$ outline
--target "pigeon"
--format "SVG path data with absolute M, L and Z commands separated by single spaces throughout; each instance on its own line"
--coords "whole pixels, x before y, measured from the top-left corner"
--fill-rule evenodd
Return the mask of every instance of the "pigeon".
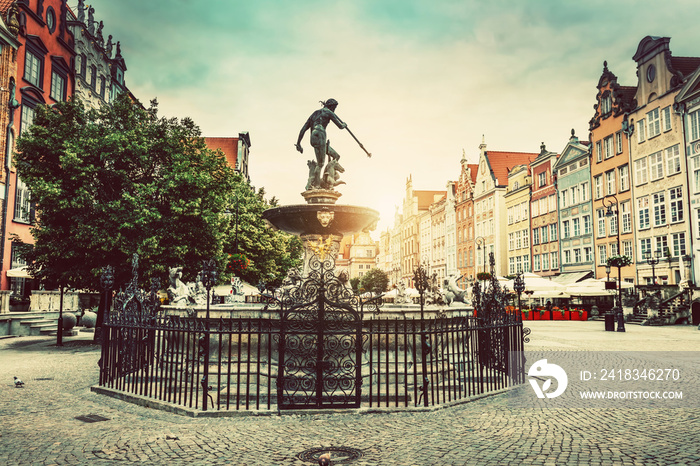
M 23 388 L 24 386 L 24 382 L 22 382 L 19 378 L 15 376 L 14 378 L 14 382 L 15 388 Z
M 320 454 L 318 462 L 320 466 L 327 466 L 331 464 L 331 456 L 330 451 L 326 453 L 321 455 Z

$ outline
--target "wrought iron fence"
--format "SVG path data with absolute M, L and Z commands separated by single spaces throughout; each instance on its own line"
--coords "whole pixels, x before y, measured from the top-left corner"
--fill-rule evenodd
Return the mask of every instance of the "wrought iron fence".
M 278 384 L 280 341 L 284 341 L 282 319 L 216 319 L 123 313 L 114 315 L 105 323 L 99 384 L 107 388 L 188 408 L 206 410 L 278 410 L 278 396 L 284 397 L 284 383 Z M 443 405 L 525 382 L 521 362 L 507 358 L 509 352 L 522 352 L 524 338 L 522 322 L 515 317 L 488 325 L 476 317 L 446 317 L 431 319 L 366 319 L 361 323 L 360 358 L 354 362 L 361 377 L 361 407 L 406 407 Z M 320 367 L 329 361 L 315 361 Z

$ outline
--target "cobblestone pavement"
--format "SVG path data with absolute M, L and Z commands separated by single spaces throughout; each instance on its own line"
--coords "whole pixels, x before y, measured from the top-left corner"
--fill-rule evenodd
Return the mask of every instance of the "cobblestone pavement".
M 156 464 L 309 465 L 296 456 L 311 448 L 348 447 L 360 450 L 364 456 L 346 464 L 339 458 L 337 464 L 369 465 L 564 464 L 699 464 L 698 432 L 700 428 L 700 410 L 697 402 L 682 409 L 647 408 L 623 409 L 577 407 L 566 409 L 533 408 L 519 401 L 533 394 L 528 384 L 505 393 L 450 408 L 418 413 L 360 413 L 246 416 L 223 418 L 192 418 L 138 406 L 91 392 L 89 387 L 97 384 L 99 348 L 88 343 L 89 336 L 67 337 L 63 348 L 55 347 L 53 338 L 31 337 L 0 339 L 0 464 L 120 464 L 145 462 Z M 628 326 L 627 333 L 604 332 L 602 322 L 527 322 L 533 332 L 527 350 L 607 351 L 611 350 L 700 351 L 700 332 L 692 326 L 655 328 Z M 107 421 L 87 423 L 74 418 L 89 414 L 103 416 Z M 26 383 L 22 389 L 12 387 L 15 374 Z

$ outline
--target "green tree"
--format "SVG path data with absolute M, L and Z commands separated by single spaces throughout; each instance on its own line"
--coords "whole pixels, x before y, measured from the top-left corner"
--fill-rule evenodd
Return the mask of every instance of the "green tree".
M 386 273 L 382 270 L 378 268 L 373 268 L 361 277 L 360 286 L 365 290 L 377 294 L 383 293 L 387 290 L 389 279 Z
M 289 269 L 301 265 L 303 248 L 301 241 L 298 237 L 269 228 L 262 217 L 264 211 L 277 205 L 276 198 L 266 200 L 264 188 L 256 190 L 236 174 L 234 188 L 228 209 L 229 214 L 229 224 L 224 242 L 224 250 L 228 255 L 241 254 L 247 258 L 249 263 L 245 270 L 232 273 L 228 271 L 226 278 L 234 274 L 245 281 L 254 285 L 261 281 L 275 285 L 281 284 Z
M 98 110 L 87 110 L 78 99 L 37 108 L 34 124 L 18 139 L 15 163 L 19 175 L 31 191 L 38 215 L 32 231 L 35 244 L 25 252 L 33 275 L 51 284 L 75 288 L 98 289 L 100 271 L 105 265 L 115 266 L 117 287 L 130 279 L 131 271 L 128 265 L 134 252 L 140 255 L 139 273 L 142 278 L 165 278 L 169 267 L 185 265 L 185 278 L 193 279 L 203 259 L 217 258 L 223 267 L 222 238 L 226 224 L 224 215 L 233 185 L 233 172 L 220 151 L 214 152 L 206 148 L 199 128 L 189 119 L 178 120 L 159 117 L 155 100 L 148 109 L 135 104 L 125 95 Z

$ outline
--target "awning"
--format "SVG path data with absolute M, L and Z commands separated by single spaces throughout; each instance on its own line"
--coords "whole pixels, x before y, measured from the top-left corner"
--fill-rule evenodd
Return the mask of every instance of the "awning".
M 10 278 L 27 278 L 32 279 L 33 277 L 29 274 L 26 266 L 22 267 L 7 270 L 6 275 Z

